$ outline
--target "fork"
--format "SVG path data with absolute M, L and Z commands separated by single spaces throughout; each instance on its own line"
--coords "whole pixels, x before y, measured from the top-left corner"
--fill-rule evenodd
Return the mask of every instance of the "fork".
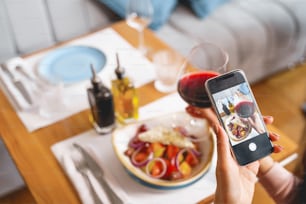
M 122 204 L 124 203 L 121 199 L 113 190 L 106 181 L 103 174 L 105 174 L 104 173 L 103 169 L 98 166 L 98 165 L 87 152 L 83 147 L 75 143 L 73 144 L 82 156 L 83 160 L 87 165 L 88 170 L 91 171 L 106 193 L 109 200 L 112 204 Z
M 103 204 L 103 203 L 100 199 L 90 179 L 88 174 L 89 172 L 89 170 L 86 163 L 82 157 L 83 156 L 79 155 L 71 158 L 74 164 L 76 169 L 82 176 L 89 187 L 91 193 L 93 197 L 94 201 L 95 204 Z

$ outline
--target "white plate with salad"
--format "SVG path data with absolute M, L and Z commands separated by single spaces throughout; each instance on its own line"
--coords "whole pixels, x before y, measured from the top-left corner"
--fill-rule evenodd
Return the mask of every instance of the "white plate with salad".
M 160 189 L 174 189 L 188 186 L 202 178 L 209 169 L 212 160 L 214 149 L 214 140 L 212 136 L 212 132 L 206 120 L 197 120 L 196 124 L 190 122 L 192 118 L 186 112 L 178 112 L 160 117 L 138 122 L 115 130 L 112 136 L 112 144 L 117 157 L 124 167 L 129 175 L 137 181 L 147 186 Z

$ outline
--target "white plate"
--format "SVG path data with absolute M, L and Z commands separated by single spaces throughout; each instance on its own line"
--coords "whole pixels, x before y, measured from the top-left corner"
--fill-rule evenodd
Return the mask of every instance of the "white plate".
M 231 139 L 235 141 L 241 141 L 248 137 L 248 136 L 250 133 L 252 129 L 252 127 L 250 123 L 244 123 L 242 122 L 237 114 L 235 114 L 231 115 L 226 119 L 225 124 L 227 131 L 228 132 Z M 239 125 L 239 123 L 243 123 L 245 125 L 246 129 L 245 135 L 239 138 L 235 135 L 232 132 L 228 126 L 232 121 L 233 126 L 234 125 Z M 235 118 L 235 119 L 232 118 L 236 117 Z
M 120 128 L 114 131 L 112 141 L 113 147 L 117 157 L 130 175 L 137 181 L 147 186 L 160 189 L 173 189 L 185 187 L 197 181 L 204 176 L 207 171 L 208 171 L 212 161 L 214 145 L 214 140 L 212 136 L 212 132 L 208 126 L 207 120 L 199 120 L 196 126 L 189 124 L 191 117 L 187 113 L 183 112 L 175 113 L 143 121 Z M 132 137 L 134 137 L 135 133 L 137 129 L 141 124 L 145 124 L 149 129 L 158 126 L 170 127 L 183 126 L 189 133 L 202 138 L 200 145 L 201 156 L 199 165 L 193 169 L 191 176 L 188 178 L 179 180 L 171 181 L 160 179 L 153 178 L 149 176 L 144 172 L 138 168 L 133 165 L 130 160 L 124 153 L 128 149 L 128 144 Z

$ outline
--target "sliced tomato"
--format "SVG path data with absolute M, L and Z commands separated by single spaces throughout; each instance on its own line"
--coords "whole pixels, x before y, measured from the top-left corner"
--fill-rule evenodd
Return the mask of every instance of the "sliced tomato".
M 165 175 L 167 166 L 165 160 L 164 160 L 160 158 L 156 158 L 158 159 L 153 159 L 152 161 L 148 163 L 146 171 L 148 175 L 149 175 L 156 178 L 163 178 Z
M 190 151 L 188 151 L 187 156 L 186 154 L 185 161 L 191 166 L 197 166 L 195 165 L 199 164 L 199 159 Z
M 167 158 L 171 160 L 172 158 L 176 157 L 177 153 L 179 152 L 179 148 L 177 146 L 171 145 L 167 145 Z
M 148 158 L 148 154 L 143 152 L 140 152 L 136 154 L 134 158 L 136 162 L 140 162 L 139 163 L 146 160 Z
M 161 162 L 154 162 L 153 166 L 152 164 L 151 175 L 154 177 L 156 177 L 160 175 L 163 170 L 163 166 L 162 166 Z
M 175 164 L 175 158 L 170 159 L 172 160 L 169 159 L 165 159 L 166 164 L 167 166 L 167 170 L 165 175 L 164 178 L 169 179 L 170 179 L 173 173 L 173 172 L 177 172 L 178 170 Z

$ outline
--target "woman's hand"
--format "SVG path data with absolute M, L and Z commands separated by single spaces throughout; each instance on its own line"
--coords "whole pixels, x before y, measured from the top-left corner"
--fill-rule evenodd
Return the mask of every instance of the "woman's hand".
M 202 109 L 190 106 L 189 105 L 186 109 L 187 112 L 194 117 L 203 118 L 207 119 L 210 125 L 214 127 L 214 130 L 217 136 L 217 151 L 218 155 L 216 172 L 217 182 L 217 187 L 215 195 L 215 199 L 214 203 L 218 204 L 218 203 L 222 204 L 226 203 L 229 204 L 234 203 L 232 204 L 242 203 L 244 204 L 251 203 L 253 198 L 255 184 L 257 180 L 256 176 L 258 171 L 259 165 L 258 161 L 252 163 L 245 166 L 240 166 L 237 162 L 232 155 L 231 151 L 228 137 L 225 132 L 223 128 L 219 124 L 219 122 L 213 109 L 209 108 Z
M 185 109 L 189 114 L 195 117 L 207 119 L 210 125 L 214 127 L 217 138 L 217 146 L 218 156 L 216 172 L 217 182 L 217 187 L 215 197 L 215 203 L 250 203 L 252 202 L 255 184 L 257 180 L 257 174 L 260 176 L 269 170 L 273 166 L 274 162 L 272 158 L 268 156 L 258 161 L 252 163 L 245 166 L 240 166 L 236 161 L 232 155 L 230 148 L 229 140 L 224 130 L 220 125 L 215 113 L 212 108 L 208 108 L 202 109 L 189 106 Z M 270 141 L 278 141 L 280 136 L 270 131 L 269 135 Z M 272 116 L 264 116 L 263 119 L 266 124 L 272 124 L 274 120 Z M 273 144 L 273 152 L 276 153 L 281 152 L 283 148 L 277 144 Z
M 231 203 L 235 204 L 240 203 L 247 204 L 252 202 L 254 192 L 255 184 L 257 180 L 256 176 L 259 168 L 259 162 L 257 161 L 241 167 L 233 157 L 231 153 L 229 141 L 227 136 L 223 128 L 217 123 L 214 127 L 215 132 L 217 136 L 217 150 L 218 156 L 216 172 L 217 186 L 215 196 L 215 203 L 218 204 L 225 204 L 223 203 L 231 204 Z

